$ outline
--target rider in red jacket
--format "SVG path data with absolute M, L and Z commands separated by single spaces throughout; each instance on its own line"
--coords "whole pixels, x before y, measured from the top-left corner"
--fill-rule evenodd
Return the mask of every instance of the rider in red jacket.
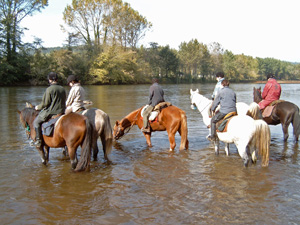
M 258 103 L 261 110 L 262 110 L 272 102 L 276 100 L 279 100 L 281 93 L 281 87 L 279 83 L 275 80 L 274 75 L 275 74 L 268 74 L 267 77 L 268 80 L 264 88 L 262 95 L 263 100 Z

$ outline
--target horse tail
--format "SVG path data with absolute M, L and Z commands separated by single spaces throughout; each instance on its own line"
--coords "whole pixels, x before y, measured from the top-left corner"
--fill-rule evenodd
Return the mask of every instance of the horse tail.
M 255 120 L 262 119 L 262 115 L 258 104 L 254 102 L 252 102 L 249 106 L 246 116 L 247 115 L 251 117 Z
M 186 115 L 184 111 L 182 111 L 181 114 L 181 120 L 180 131 L 181 139 L 180 150 L 188 149 L 188 140 L 187 135 L 188 137 L 187 119 Z
M 80 159 L 75 169 L 76 172 L 86 170 L 90 169 L 89 168 L 91 156 L 92 138 L 92 136 L 93 128 L 88 119 L 89 118 L 85 118 L 86 129 L 85 136 L 83 142 L 81 146 L 81 154 Z
M 109 156 L 112 150 L 113 138 L 113 133 L 110 121 L 110 117 L 106 114 L 105 118 L 104 133 L 103 139 L 102 142 L 104 139 L 105 143 L 105 151 L 106 157 L 108 157 L 107 159 L 109 160 Z
M 294 135 L 295 140 L 298 141 L 298 138 L 300 134 L 300 120 L 299 109 L 297 106 L 297 110 L 295 112 L 293 116 L 293 122 L 292 120 Z
M 270 129 L 268 125 L 265 121 L 261 120 L 254 120 L 255 128 L 256 128 L 255 131 L 254 137 L 255 139 L 256 149 L 260 150 L 258 152 L 258 153 L 262 158 L 262 165 L 263 167 L 267 167 L 269 164 L 269 158 L 270 144 L 271 138 Z

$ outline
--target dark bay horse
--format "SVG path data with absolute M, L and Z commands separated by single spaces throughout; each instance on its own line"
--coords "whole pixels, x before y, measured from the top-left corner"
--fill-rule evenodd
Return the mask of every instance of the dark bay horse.
M 175 135 L 177 130 L 181 136 L 180 150 L 188 149 L 188 143 L 187 134 L 188 136 L 187 120 L 186 115 L 184 111 L 175 106 L 170 106 L 165 108 L 159 113 L 158 118 L 158 122 L 151 123 L 151 131 L 150 133 L 144 133 L 148 146 L 152 148 L 151 140 L 151 132 L 160 131 L 167 131 L 169 139 L 170 145 L 170 151 L 174 150 L 176 145 L 175 140 Z M 130 130 L 131 126 L 137 125 L 141 129 L 143 125 L 143 120 L 141 116 L 142 107 L 130 113 L 120 121 L 116 121 L 113 132 L 113 137 L 117 140 Z
M 288 132 L 288 128 L 291 122 L 293 126 L 293 131 L 294 141 L 297 142 L 299 137 L 300 131 L 300 119 L 299 110 L 298 106 L 292 103 L 287 101 L 282 101 L 284 102 L 279 102 L 274 108 L 272 112 L 271 116 L 262 118 L 266 121 L 267 124 L 272 125 L 277 125 L 281 123 L 284 136 L 284 141 L 286 142 L 289 136 Z M 262 100 L 261 93 L 261 88 L 256 89 L 254 86 L 253 90 L 254 102 L 258 103 Z
M 42 162 L 46 165 L 49 160 L 49 153 L 50 147 L 54 148 L 58 148 L 67 146 L 71 162 L 72 167 L 75 171 L 79 171 L 88 170 L 90 162 L 91 154 L 92 133 L 93 129 L 89 121 L 85 116 L 75 113 L 70 113 L 69 115 L 64 115 L 56 122 L 54 131 L 52 136 L 47 136 L 43 135 L 43 142 L 41 148 L 37 148 L 41 156 Z M 33 124 L 34 119 L 38 116 L 39 112 L 32 108 L 27 107 L 22 110 L 18 111 L 20 116 L 20 120 L 24 128 L 26 129 L 27 137 L 34 140 L 36 135 L 35 130 Z M 76 151 L 79 146 L 81 146 L 81 157 L 78 163 Z

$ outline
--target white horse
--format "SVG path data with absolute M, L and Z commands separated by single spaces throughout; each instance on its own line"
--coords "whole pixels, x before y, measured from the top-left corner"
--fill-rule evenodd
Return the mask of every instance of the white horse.
M 239 110 L 239 106 L 238 102 L 237 104 L 238 116 L 234 116 L 229 122 L 226 132 L 217 132 L 218 137 L 214 143 L 215 147 L 215 154 L 219 154 L 219 140 L 225 143 L 225 149 L 226 155 L 229 155 L 229 143 L 233 143 L 236 145 L 239 154 L 243 160 L 245 166 L 248 166 L 251 157 L 253 163 L 255 163 L 257 159 L 256 156 L 258 149 L 258 154 L 262 156 L 262 166 L 268 166 L 269 162 L 270 134 L 270 130 L 268 125 L 262 120 L 254 120 L 251 116 L 246 115 L 248 110 L 245 113 L 245 107 L 243 112 Z M 198 89 L 193 92 L 191 88 L 190 93 L 191 104 L 197 107 L 201 114 L 205 125 L 208 126 L 210 123 L 211 118 L 209 118 L 209 109 L 212 101 L 202 95 L 200 95 Z

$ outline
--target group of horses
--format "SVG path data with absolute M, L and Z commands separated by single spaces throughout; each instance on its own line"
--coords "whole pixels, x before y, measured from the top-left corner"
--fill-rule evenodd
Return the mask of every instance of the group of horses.
M 97 160 L 98 151 L 97 140 L 101 138 L 104 156 L 107 162 L 110 162 L 109 155 L 112 149 L 113 139 L 118 140 L 132 128 L 135 124 L 141 129 L 143 125 L 142 112 L 143 106 L 125 116 L 122 120 L 116 121 L 113 129 L 112 129 L 109 116 L 101 110 L 96 108 L 85 109 L 81 114 L 77 113 L 72 113 L 61 116 L 55 124 L 54 133 L 50 136 L 43 135 L 43 144 L 38 150 L 42 159 L 42 163 L 46 165 L 49 160 L 49 152 L 50 148 L 66 148 L 74 171 L 82 171 L 89 170 L 90 162 L 93 153 L 93 159 Z M 226 132 L 217 132 L 218 138 L 214 141 L 215 153 L 219 155 L 219 141 L 224 142 L 226 155 L 229 155 L 229 144 L 234 143 L 242 160 L 247 167 L 250 161 L 254 163 L 257 161 L 257 156 L 260 155 L 263 167 L 267 167 L 269 163 L 270 141 L 271 141 L 270 130 L 268 124 L 273 125 L 282 124 L 285 142 L 288 138 L 288 126 L 292 122 L 294 130 L 294 139 L 297 143 L 300 132 L 300 122 L 299 109 L 295 104 L 285 101 L 278 103 L 272 112 L 271 116 L 263 119 L 257 103 L 261 100 L 261 95 L 260 90 L 254 88 L 254 102 L 249 105 L 241 102 L 237 102 L 237 116 L 232 117 L 226 126 Z M 155 121 L 151 123 L 151 132 L 147 133 L 143 133 L 146 139 L 147 145 L 151 148 L 151 133 L 157 131 L 167 131 L 170 145 L 170 151 L 174 150 L 176 145 L 175 138 L 177 131 L 181 137 L 180 150 L 188 149 L 189 144 L 188 137 L 187 117 L 183 110 L 175 106 L 171 105 L 162 109 L 158 115 Z M 203 121 L 206 126 L 210 126 L 210 119 L 209 112 L 212 101 L 200 94 L 198 89 L 194 92 L 191 88 L 190 93 L 190 98 L 192 106 L 197 108 L 203 117 Z M 35 139 L 35 130 L 32 123 L 39 113 L 32 105 L 28 104 L 23 110 L 19 111 L 21 123 L 25 129 L 28 138 Z M 81 145 L 81 154 L 79 162 L 77 158 L 77 148 Z

